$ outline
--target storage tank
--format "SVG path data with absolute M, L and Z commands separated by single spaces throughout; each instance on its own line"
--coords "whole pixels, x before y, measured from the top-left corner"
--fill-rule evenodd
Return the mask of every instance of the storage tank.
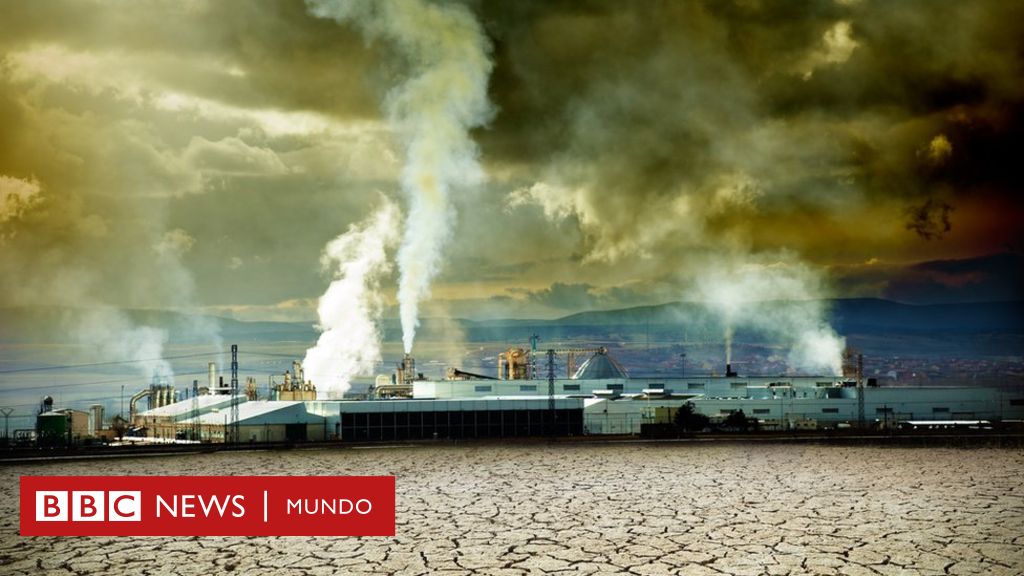
M 58 412 L 50 412 L 41 413 L 37 418 L 36 428 L 39 446 L 61 446 L 67 444 L 68 436 L 68 419 L 66 414 Z
M 90 406 L 93 423 L 92 432 L 97 433 L 103 429 L 104 406 L 100 404 L 94 404 Z
M 210 394 L 215 394 L 217 386 L 217 370 L 216 365 L 213 361 L 208 364 L 208 389 Z

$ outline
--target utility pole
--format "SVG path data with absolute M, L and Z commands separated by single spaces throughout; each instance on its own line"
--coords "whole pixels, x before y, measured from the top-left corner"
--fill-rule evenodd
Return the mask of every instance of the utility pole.
M 13 408 L 6 407 L 0 410 L 0 414 L 1 412 L 4 417 L 4 439 L 7 440 L 9 439 L 9 433 L 8 420 L 10 415 L 13 411 Z
M 231 386 L 230 391 L 231 395 L 231 441 L 236 444 L 239 440 L 240 427 L 239 423 L 238 372 L 238 348 L 237 344 L 232 344 L 231 349 Z
M 556 435 L 556 422 L 555 399 L 555 350 L 550 348 L 547 352 L 548 360 L 548 394 L 549 432 L 552 437 Z
M 685 379 L 685 364 L 687 355 L 685 351 L 680 354 L 681 360 L 681 378 Z
M 537 378 L 536 356 L 537 356 L 537 344 L 540 338 L 535 332 L 529 339 L 531 347 L 530 358 L 530 372 L 529 379 L 533 380 Z
M 200 434 L 200 427 L 198 419 L 199 415 L 198 390 L 198 380 L 193 380 L 191 404 L 191 418 L 192 422 L 191 427 L 191 439 L 194 441 L 201 441 Z
M 856 374 L 856 378 L 858 410 L 858 426 L 862 431 L 866 426 L 865 410 L 865 391 L 863 377 L 863 355 L 858 353 L 857 357 Z

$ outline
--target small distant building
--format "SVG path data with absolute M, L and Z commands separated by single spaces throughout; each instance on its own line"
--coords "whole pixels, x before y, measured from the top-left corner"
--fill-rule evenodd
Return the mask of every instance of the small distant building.
M 60 409 L 40 413 L 37 417 L 36 430 L 38 442 L 43 446 L 61 446 L 76 445 L 81 443 L 88 438 L 92 438 L 95 427 L 93 423 L 93 413 L 71 409 Z

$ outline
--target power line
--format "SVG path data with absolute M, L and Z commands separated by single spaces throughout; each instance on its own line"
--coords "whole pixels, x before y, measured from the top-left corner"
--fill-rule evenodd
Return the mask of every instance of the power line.
M 113 361 L 93 363 L 49 366 L 2 370 L 0 370 L 0 374 L 22 373 L 29 372 L 57 370 L 90 367 L 131 364 L 140 363 L 181 359 L 223 355 L 223 352 L 208 352 L 206 353 L 201 353 L 163 357 L 159 358 Z
M 36 390 L 43 391 L 55 388 L 68 388 L 107 384 L 114 384 L 135 381 L 143 381 L 146 379 L 141 376 L 133 376 L 124 378 L 86 382 L 58 384 L 42 384 L 14 387 L 6 386 L 0 387 L 0 395 L 14 391 Z M 180 372 L 175 372 L 173 376 L 191 376 L 204 374 L 208 374 L 208 370 L 196 370 L 198 371 Z M 265 372 L 258 370 L 240 370 L 241 373 L 256 374 L 265 374 Z
M 249 355 L 253 355 L 273 357 L 279 357 L 284 358 L 295 359 L 297 355 L 293 354 L 285 354 L 277 353 L 261 352 L 247 351 L 239 350 L 238 354 Z

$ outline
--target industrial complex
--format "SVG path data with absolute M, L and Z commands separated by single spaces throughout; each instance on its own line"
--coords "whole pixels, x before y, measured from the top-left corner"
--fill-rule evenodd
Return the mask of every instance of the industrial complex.
M 674 378 L 631 377 L 605 348 L 541 351 L 513 348 L 499 355 L 496 375 L 475 374 L 450 367 L 444 379 L 428 379 L 416 371 L 414 359 L 407 354 L 391 374 L 379 374 L 366 399 L 318 399 L 315 383 L 307 380 L 298 361 L 261 397 L 252 378 L 240 388 L 237 375 L 237 347 L 232 347 L 232 373 L 228 384 L 211 363 L 205 387 L 196 382 L 181 394 L 171 385 L 155 382 L 132 397 L 127 421 L 105 425 L 103 407 L 97 404 L 89 411 L 55 410 L 48 396 L 41 405 L 36 431 L 41 442 L 70 442 L 124 435 L 150 441 L 213 442 L 389 441 L 393 440 L 588 435 L 628 435 L 641 433 L 646 425 L 671 424 L 679 407 L 687 403 L 712 422 L 720 422 L 739 410 L 762 430 L 806 430 L 855 427 L 876 429 L 910 425 L 955 426 L 1024 419 L 1024 397 L 992 388 L 879 386 L 875 380 L 862 378 L 861 356 L 848 352 L 843 376 L 758 376 L 738 374 L 727 364 L 722 375 L 697 375 Z M 567 372 L 555 376 L 555 355 L 560 354 Z M 148 410 L 137 410 L 137 402 L 148 400 Z

